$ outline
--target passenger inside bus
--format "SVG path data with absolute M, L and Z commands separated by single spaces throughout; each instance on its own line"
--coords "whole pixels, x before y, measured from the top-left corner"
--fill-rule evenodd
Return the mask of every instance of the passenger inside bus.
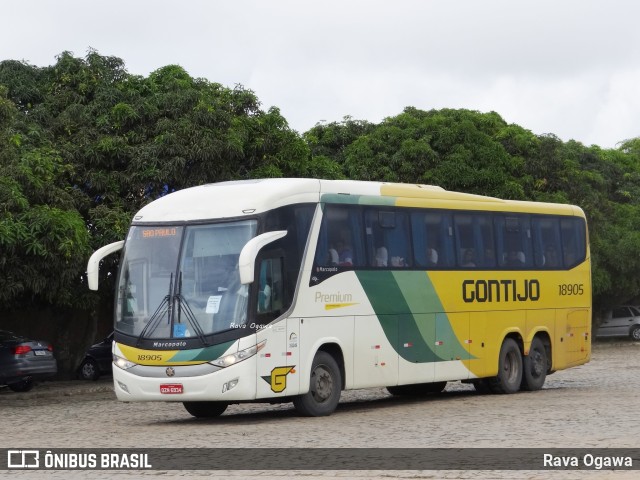
M 336 242 L 336 250 L 338 254 L 338 260 L 339 258 L 338 264 L 342 266 L 353 266 L 353 253 L 351 247 L 347 245 L 345 241 L 339 240 L 341 241 Z
M 380 267 L 387 267 L 388 265 L 388 251 L 386 247 L 382 246 L 376 249 L 376 252 L 374 261 L 374 265 Z
M 526 262 L 526 258 L 524 252 L 512 250 L 508 252 L 506 262 L 507 266 L 519 267 L 523 267 Z
M 544 266 L 550 268 L 559 267 L 559 258 L 556 250 L 553 245 L 548 245 L 545 249 L 544 258 Z
M 438 253 L 436 249 L 431 247 L 429 247 L 426 252 L 427 264 L 428 267 L 432 267 L 437 266 L 438 262 Z
M 391 266 L 398 267 L 404 267 L 408 266 L 403 257 L 397 256 L 392 256 L 391 259 Z
M 474 267 L 476 266 L 475 259 L 475 254 L 473 249 L 469 248 L 465 250 L 463 254 L 461 266 L 464 267 Z

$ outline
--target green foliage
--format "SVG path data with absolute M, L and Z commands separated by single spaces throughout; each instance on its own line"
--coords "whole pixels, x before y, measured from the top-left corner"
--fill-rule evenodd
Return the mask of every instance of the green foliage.
M 0 259 L 0 306 L 15 306 L 28 299 L 58 305 L 86 302 L 86 287 L 83 283 L 83 272 L 91 250 L 125 237 L 132 215 L 146 203 L 175 190 L 208 182 L 263 176 L 335 175 L 338 170 L 330 160 L 313 161 L 307 144 L 289 126 L 276 107 L 264 112 L 255 94 L 239 85 L 231 89 L 205 80 L 192 78 L 181 66 L 171 65 L 160 68 L 146 78 L 127 74 L 122 60 L 89 51 L 84 58 L 76 58 L 69 52 L 60 53 L 54 66 L 40 68 L 16 61 L 0 61 L 0 201 L 0 243 L 3 247 Z M 100 272 L 107 281 L 114 277 L 117 261 L 111 257 Z M 111 296 L 109 289 L 104 287 L 99 295 Z
M 593 263 L 594 302 L 599 309 L 640 296 L 640 139 L 627 139 L 616 149 L 591 148 L 574 141 L 564 142 L 553 135 L 537 135 L 517 125 L 509 124 L 496 113 L 448 109 L 424 111 L 411 107 L 377 124 L 346 117 L 340 122 L 318 124 L 301 136 L 291 129 L 277 107 L 264 110 L 255 94 L 239 85 L 230 88 L 191 76 L 179 65 L 167 65 L 145 77 L 128 74 L 122 60 L 89 51 L 83 59 L 64 51 L 53 66 L 41 68 L 13 60 L 0 62 L 0 308 L 16 307 L 27 302 L 88 308 L 97 300 L 85 291 L 84 268 L 91 250 L 125 237 L 132 216 L 143 205 L 170 192 L 198 184 L 242 178 L 277 177 L 347 178 L 396 182 L 436 184 L 448 189 L 512 199 L 573 203 L 583 208 L 588 215 Z M 113 280 L 118 259 L 109 258 L 102 269 L 102 304 L 110 304 L 108 282 Z
M 316 159 L 333 159 L 342 169 L 342 176 L 355 179 L 434 184 L 453 190 L 514 199 L 576 204 L 584 209 L 588 217 L 593 265 L 593 289 L 595 309 L 604 309 L 617 303 L 640 299 L 640 169 L 640 142 L 638 138 L 626 141 L 616 150 L 603 150 L 596 147 L 586 147 L 575 141 L 563 142 L 553 135 L 535 135 L 519 126 L 507 124 L 498 114 L 450 109 L 423 111 L 410 107 L 396 117 L 387 118 L 378 125 L 355 121 L 348 117 L 341 123 L 317 125 L 304 135 Z
M 24 127 L 19 121 L 19 109 L 14 107 L 10 115 L 5 115 L 0 130 L 0 268 L 0 305 L 7 307 L 38 301 L 55 305 L 73 305 L 77 300 L 77 286 L 83 267 L 84 256 L 89 253 L 89 237 L 84 220 L 77 210 L 68 182 L 72 168 L 66 164 L 56 150 L 43 141 L 33 143 L 32 138 L 43 138 L 30 132 L 19 132 Z M 7 99 L 0 96 L 0 110 L 6 110 Z

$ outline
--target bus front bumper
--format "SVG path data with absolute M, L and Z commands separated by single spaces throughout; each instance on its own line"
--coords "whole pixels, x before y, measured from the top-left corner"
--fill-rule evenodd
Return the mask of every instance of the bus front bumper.
M 192 401 L 216 401 L 229 402 L 245 400 L 252 400 L 256 398 L 256 364 L 255 359 L 249 359 L 239 363 L 207 374 L 195 374 L 203 369 L 199 366 L 181 366 L 179 369 L 165 366 L 145 367 L 141 374 L 135 373 L 136 369 L 124 370 L 113 364 L 114 390 L 118 399 L 122 401 L 173 401 L 177 402 Z

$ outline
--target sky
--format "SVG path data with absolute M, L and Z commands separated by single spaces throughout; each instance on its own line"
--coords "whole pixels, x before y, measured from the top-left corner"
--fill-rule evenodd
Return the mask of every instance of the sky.
M 423 110 L 450 108 L 498 112 L 507 123 L 517 124 L 537 134 L 553 134 L 564 140 L 614 149 L 620 142 L 640 135 L 640 0 L 321 0 L 11 0 L 1 0 L 0 60 L 21 60 L 38 67 L 53 65 L 58 55 L 66 50 L 81 58 L 92 48 L 102 55 L 122 58 L 129 73 L 144 76 L 165 65 L 178 64 L 191 75 L 231 87 L 239 84 L 255 92 L 264 109 L 278 107 L 292 129 L 302 133 L 321 122 L 341 122 L 345 116 L 376 123 L 401 113 L 407 105 Z

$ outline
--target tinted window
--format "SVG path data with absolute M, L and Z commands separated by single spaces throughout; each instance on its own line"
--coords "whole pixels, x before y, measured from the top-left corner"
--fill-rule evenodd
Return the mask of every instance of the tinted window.
M 497 255 L 498 265 L 506 269 L 513 269 L 528 268 L 532 266 L 532 245 L 530 223 L 528 215 L 522 215 L 515 214 L 511 215 L 497 215 L 495 219 L 497 251 Z
M 532 218 L 532 225 L 535 266 L 538 268 L 551 269 L 557 269 L 562 268 L 562 260 L 561 255 L 562 249 L 560 233 L 560 219 L 556 217 L 550 217 L 536 216 Z
M 621 318 L 630 316 L 629 308 L 625 307 L 619 307 L 613 310 L 613 318 Z
M 506 270 L 529 269 L 569 269 L 585 259 L 586 252 L 586 225 L 582 218 L 514 213 L 443 210 L 427 210 L 384 206 L 326 205 L 316 253 L 316 267 L 340 266 L 344 267 L 442 269 L 502 269 Z M 338 271 L 317 269 L 315 282 Z
M 492 219 L 491 215 L 485 214 L 464 214 L 460 213 L 454 215 L 454 219 L 456 246 L 457 265 L 462 268 L 490 268 L 495 267 L 496 262 L 495 255 L 495 248 L 493 234 Z
M 416 211 L 411 213 L 411 227 L 412 233 L 415 264 L 420 267 L 428 268 L 432 269 L 437 268 L 450 268 L 453 264 L 454 255 L 452 242 L 453 236 L 453 229 L 451 225 L 451 215 L 447 213 L 430 211 Z
M 379 267 L 409 267 L 412 262 L 408 216 L 406 212 L 390 210 L 365 210 L 365 218 L 366 240 L 370 266 Z
M 363 240 L 363 227 L 361 209 L 352 206 L 336 205 L 327 205 L 324 210 L 324 214 L 316 254 L 316 264 L 323 266 L 342 266 L 346 267 L 366 265 L 366 258 Z
M 566 268 L 570 268 L 583 261 L 586 255 L 585 235 L 586 237 L 584 221 L 578 218 L 562 218 L 560 222 L 562 238 L 562 246 L 564 265 Z

